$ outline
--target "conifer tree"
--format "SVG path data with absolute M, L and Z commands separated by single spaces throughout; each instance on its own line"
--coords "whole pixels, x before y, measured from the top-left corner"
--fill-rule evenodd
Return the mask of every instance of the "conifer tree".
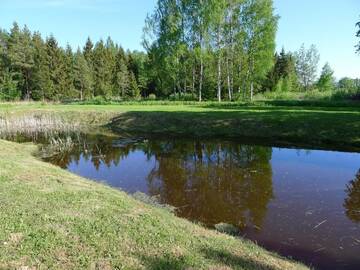
M 93 59 L 94 73 L 94 88 L 95 96 L 99 96 L 110 97 L 112 96 L 112 65 L 114 64 L 108 62 L 109 58 L 109 48 L 106 48 L 103 40 L 101 40 L 95 44 Z
M 140 97 L 140 90 L 137 83 L 136 78 L 133 72 L 130 72 L 129 81 L 130 95 L 131 97 L 136 99 Z
M 34 68 L 33 75 L 31 80 L 32 90 L 32 98 L 35 100 L 43 100 L 52 98 L 48 91 L 52 88 L 52 83 L 50 79 L 50 72 L 46 45 L 45 44 L 39 32 L 35 32 L 33 36 L 32 42 L 34 47 Z
M 114 76 L 113 81 L 114 83 L 113 94 L 120 97 L 124 98 L 127 96 L 129 88 L 129 74 L 128 67 L 126 62 L 125 53 L 122 48 L 120 48 L 116 56 L 116 60 Z
M 20 90 L 24 99 L 29 100 L 31 97 L 31 87 L 30 82 L 33 69 L 34 65 L 34 60 L 33 47 L 31 41 L 31 34 L 28 28 L 25 26 L 23 30 L 21 31 L 17 23 L 14 23 L 10 33 L 10 37 L 8 43 L 8 51 L 7 51 L 10 62 L 11 69 L 15 74 L 15 78 L 18 82 L 18 87 L 20 87 L 19 91 Z
M 65 83 L 64 66 L 64 60 L 63 53 L 56 40 L 54 36 L 47 37 L 46 44 L 46 49 L 47 53 L 49 70 L 50 78 L 50 82 L 49 87 L 45 96 L 49 99 L 60 100 L 62 97 Z
M 82 53 L 80 49 L 78 49 L 74 56 L 74 64 L 73 68 L 74 76 L 73 74 L 74 82 L 73 80 L 75 90 L 77 93 L 77 97 L 81 100 L 83 100 L 91 97 L 92 95 L 92 84 L 93 86 L 91 70 L 87 61 L 85 57 Z

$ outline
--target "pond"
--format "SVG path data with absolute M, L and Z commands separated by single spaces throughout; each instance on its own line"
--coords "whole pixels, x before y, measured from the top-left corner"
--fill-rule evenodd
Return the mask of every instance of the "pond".
M 142 192 L 157 199 L 161 203 L 173 206 L 177 215 L 213 228 L 217 224 L 224 223 L 233 225 L 240 236 L 250 239 L 268 249 L 301 261 L 318 269 L 360 269 L 360 163 L 360 154 L 329 151 L 293 149 L 254 145 L 237 141 L 137 138 L 131 139 L 114 136 L 94 135 L 85 135 L 78 137 L 77 143 L 70 143 L 55 155 L 47 155 L 46 160 L 78 175 L 102 182 L 130 193 Z

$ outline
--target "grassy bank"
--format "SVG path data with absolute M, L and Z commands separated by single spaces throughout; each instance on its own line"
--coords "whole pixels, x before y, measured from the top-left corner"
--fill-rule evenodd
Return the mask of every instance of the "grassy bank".
M 164 209 L 153 208 L 133 199 L 124 193 L 78 177 L 51 165 L 42 162 L 30 155 L 36 148 L 30 145 L 21 145 L 0 140 L 0 214 L 2 221 L 0 225 L 0 269 L 202 269 L 307 269 L 302 266 L 268 252 L 249 242 L 212 231 L 175 217 Z
M 11 117 L 15 118 L 25 114 L 30 115 L 54 114 L 66 121 L 84 126 L 91 125 L 106 125 L 117 131 L 164 136 L 217 137 L 230 138 L 250 138 L 264 144 L 292 145 L 305 147 L 360 151 L 360 106 L 356 103 L 341 103 L 297 102 L 284 101 L 280 102 L 261 102 L 250 104 L 225 103 L 221 104 L 213 103 L 179 103 L 163 102 L 133 103 L 114 105 L 45 105 L 38 103 L 24 104 L 0 104 L 0 117 L 7 118 Z

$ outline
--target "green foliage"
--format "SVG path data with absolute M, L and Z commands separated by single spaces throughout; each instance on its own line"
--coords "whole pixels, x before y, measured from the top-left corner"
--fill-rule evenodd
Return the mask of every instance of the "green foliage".
M 304 43 L 299 50 L 299 51 L 295 53 L 296 61 L 296 71 L 298 75 L 300 83 L 305 91 L 310 90 L 314 83 L 316 78 L 317 73 L 317 69 L 320 58 L 320 56 L 315 46 L 316 45 L 311 45 L 309 49 L 308 50 L 306 49 Z
M 274 13 L 272 0 L 258 0 L 254 1 L 246 0 L 227 1 L 223 0 L 219 1 L 185 0 L 180 1 L 160 0 L 153 14 L 146 21 L 144 45 L 148 52 L 151 64 L 153 82 L 162 96 L 190 91 L 197 94 L 200 102 L 204 96 L 211 98 L 217 97 L 220 102 L 225 97 L 231 100 L 235 89 L 242 89 L 249 98 L 255 90 L 261 86 L 261 82 L 271 67 L 275 46 L 275 35 L 277 27 L 277 18 Z M 225 94 L 223 89 L 228 89 Z
M 341 81 L 336 85 L 330 67 L 325 67 L 319 80 L 315 83 L 319 55 L 314 45 L 307 50 L 304 45 L 294 54 L 283 50 L 274 56 L 276 30 L 278 17 L 274 15 L 273 0 L 208 0 L 159 0 L 153 14 L 147 18 L 143 44 L 148 52 L 126 51 L 109 38 L 93 43 L 89 37 L 83 48 L 74 52 L 70 46 L 60 47 L 54 36 L 49 36 L 44 40 L 38 32 L 31 33 L 26 25 L 22 30 L 15 22 L 9 33 L 0 29 L 0 98 L 5 100 L 24 99 L 60 101 L 85 100 L 100 96 L 107 100 L 124 101 L 148 96 L 152 94 L 162 99 L 179 100 L 245 100 L 253 98 L 254 94 L 265 92 L 264 96 L 281 96 L 286 92 L 299 92 L 301 87 L 304 90 L 334 91 L 333 96 L 356 99 L 360 97 L 359 88 L 349 81 Z
M 334 73 L 329 64 L 327 62 L 323 67 L 321 75 L 317 83 L 317 88 L 321 91 L 330 91 L 334 90 L 335 86 L 335 79 L 333 75 Z
M 74 79 L 73 83 L 75 90 L 78 94 L 79 99 L 82 100 L 87 99 L 92 97 L 93 79 L 91 69 L 85 57 L 81 52 L 79 49 L 74 56 L 73 71 L 73 75 Z
M 283 48 L 280 54 L 275 53 L 275 63 L 272 69 L 268 74 L 266 79 L 263 84 L 264 91 L 287 92 L 297 91 L 299 87 L 298 84 L 298 78 L 297 76 L 294 57 L 292 53 L 286 53 Z
M 133 74 L 131 71 L 129 81 L 130 79 L 129 86 L 129 90 L 130 88 L 129 95 L 130 97 L 136 99 L 140 98 L 140 89 L 139 89 L 137 81 L 135 77 L 134 72 Z
M 17 83 L 13 78 L 13 77 L 12 73 L 8 70 L 3 70 L 1 75 L 0 82 L 0 100 L 11 101 L 12 101 L 16 100 L 20 98 L 20 93 L 17 89 Z
M 106 99 L 117 98 L 139 98 L 141 94 L 146 95 L 149 85 L 147 66 L 148 59 L 146 54 L 138 52 L 126 52 L 109 38 L 105 42 L 101 40 L 94 45 L 90 39 L 87 40 L 83 50 L 79 49 L 74 53 L 68 44 L 65 49 L 61 48 L 53 35 L 47 37 L 45 41 L 38 32 L 31 33 L 26 26 L 22 30 L 15 22 L 9 33 L 0 29 L 0 95 L 1 99 L 11 100 L 20 98 L 25 99 L 62 101 L 76 99 L 83 100 L 92 98 L 96 96 L 102 96 Z

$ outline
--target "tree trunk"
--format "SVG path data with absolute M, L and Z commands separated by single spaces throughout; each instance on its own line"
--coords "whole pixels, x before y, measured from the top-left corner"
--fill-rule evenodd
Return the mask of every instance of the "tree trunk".
M 203 62 L 202 53 L 201 51 L 200 62 L 200 75 L 199 90 L 199 102 L 202 102 L 202 95 L 203 79 L 203 75 L 204 67 Z
M 254 90 L 253 81 L 251 81 L 250 86 L 250 100 L 253 101 Z
M 218 55 L 217 72 L 217 93 L 218 101 L 221 102 L 221 77 L 222 73 L 221 66 L 221 54 L 220 37 L 220 27 L 218 27 L 217 32 L 217 37 Z
M 195 69 L 193 66 L 192 73 L 192 92 L 194 95 L 195 91 Z
M 218 63 L 218 73 L 217 84 L 218 92 L 217 90 L 218 101 L 221 102 L 221 57 L 219 54 Z
M 228 92 L 229 99 L 231 102 L 232 98 L 231 83 L 230 74 L 229 59 L 228 57 L 227 59 L 227 76 Z
M 24 95 L 25 100 L 29 101 L 30 99 L 31 91 L 30 93 L 29 84 L 29 74 L 27 70 L 25 72 L 25 97 Z

